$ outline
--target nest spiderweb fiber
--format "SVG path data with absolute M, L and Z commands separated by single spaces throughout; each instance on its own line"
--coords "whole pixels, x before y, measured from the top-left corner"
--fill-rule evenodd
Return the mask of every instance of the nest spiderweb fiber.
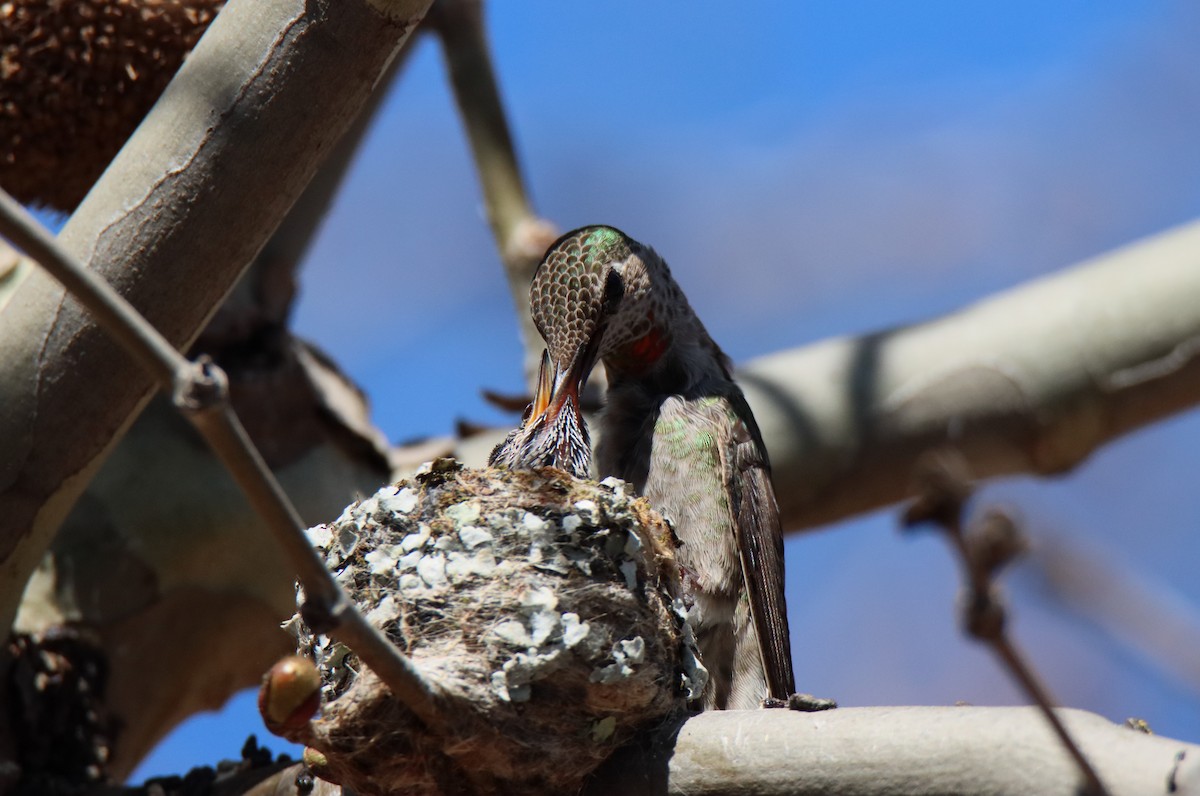
M 611 478 L 598 485 L 550 468 L 534 471 L 466 470 L 451 460 L 438 460 L 411 480 L 392 485 L 348 508 L 336 522 L 310 530 L 310 537 L 359 609 L 447 694 L 448 731 L 428 729 L 402 706 L 340 645 L 308 631 L 298 616 L 291 621 L 301 652 L 315 659 L 322 675 L 324 712 L 295 739 L 320 752 L 326 762 L 316 773 L 365 793 L 554 792 L 572 788 L 637 731 L 654 727 L 676 714 L 702 689 L 706 675 L 698 661 L 677 595 L 678 573 L 670 551 L 670 526 L 622 482 Z

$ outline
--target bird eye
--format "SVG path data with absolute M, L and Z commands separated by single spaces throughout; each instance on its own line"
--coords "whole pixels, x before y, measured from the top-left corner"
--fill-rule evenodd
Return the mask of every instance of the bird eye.
M 624 295 L 625 288 L 623 280 L 620 274 L 614 269 L 610 269 L 607 274 L 604 294 L 605 304 L 605 309 L 607 314 L 615 313 Z

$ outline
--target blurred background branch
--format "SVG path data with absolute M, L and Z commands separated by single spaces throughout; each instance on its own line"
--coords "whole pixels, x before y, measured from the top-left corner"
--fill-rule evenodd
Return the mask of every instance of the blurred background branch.
M 997 578 L 1000 572 L 1028 549 L 1028 541 L 1024 532 L 1008 514 L 993 507 L 967 523 L 966 513 L 973 489 L 969 467 L 957 450 L 931 450 L 918 461 L 913 473 L 918 493 L 902 514 L 902 525 L 909 530 L 932 524 L 947 539 L 963 573 L 964 586 L 959 601 L 962 628 L 969 637 L 989 647 L 1030 703 L 1037 707 L 1079 769 L 1084 791 L 1092 796 L 1110 796 L 1093 763 L 1081 750 L 1079 742 L 1066 727 L 1056 710 L 1057 705 L 1043 679 L 1020 650 L 1009 629 L 1007 605 Z
M 1028 560 L 1042 587 L 1061 605 L 1094 625 L 1130 654 L 1192 693 L 1200 696 L 1200 611 L 1180 594 L 1159 579 L 1137 570 L 1127 561 L 1118 561 L 1093 539 L 1080 539 L 1061 533 L 1042 534 Z
M 482 0 L 436 0 L 426 20 L 441 40 L 448 73 L 481 184 L 486 212 L 510 288 L 525 350 L 524 370 L 526 384 L 531 390 L 537 376 L 543 342 L 530 316 L 529 287 L 535 269 L 543 254 L 557 236 L 555 227 L 534 213 L 520 168 L 510 128 L 500 95 L 484 27 Z

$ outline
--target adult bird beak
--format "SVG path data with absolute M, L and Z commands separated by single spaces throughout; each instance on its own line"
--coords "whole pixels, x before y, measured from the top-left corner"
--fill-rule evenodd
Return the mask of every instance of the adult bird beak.
M 553 386 L 549 353 L 547 349 L 543 349 L 539 371 L 537 387 L 527 422 L 531 423 L 543 415 L 548 407 L 553 391 Z
M 575 420 L 580 420 L 582 416 L 579 399 L 579 393 L 591 370 L 595 356 L 589 356 L 589 350 L 578 357 L 565 369 L 553 362 L 547 350 L 544 350 L 540 367 L 537 387 L 528 423 L 532 425 L 545 415 L 545 426 L 553 426 L 566 405 L 570 405 L 569 411 L 573 413 Z

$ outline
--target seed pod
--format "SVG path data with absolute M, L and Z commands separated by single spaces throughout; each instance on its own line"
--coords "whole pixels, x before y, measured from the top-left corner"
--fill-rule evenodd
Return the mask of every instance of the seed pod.
M 73 211 L 148 111 L 226 0 L 5 0 L 0 7 L 0 185 L 20 201 L 64 211 Z

